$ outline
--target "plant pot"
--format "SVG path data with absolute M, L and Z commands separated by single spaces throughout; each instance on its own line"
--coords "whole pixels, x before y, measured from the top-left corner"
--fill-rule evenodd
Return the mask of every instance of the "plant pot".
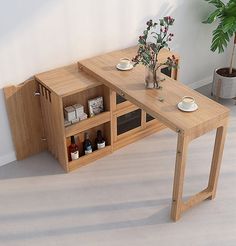
M 161 77 L 161 73 L 159 69 L 155 72 L 153 72 L 153 70 L 147 67 L 146 66 L 145 77 L 145 87 L 148 89 L 152 89 L 154 88 L 159 89 L 160 87 L 160 82 L 162 81 L 160 75 Z
M 217 96 L 221 98 L 227 99 L 231 99 L 236 97 L 236 76 L 232 77 L 222 76 L 224 75 L 219 74 L 219 70 L 222 70 L 222 68 L 218 69 L 216 69 L 214 73 L 212 91 L 213 95 Z M 229 68 L 225 68 L 223 69 L 227 69 Z M 236 71 L 235 68 L 234 71 Z

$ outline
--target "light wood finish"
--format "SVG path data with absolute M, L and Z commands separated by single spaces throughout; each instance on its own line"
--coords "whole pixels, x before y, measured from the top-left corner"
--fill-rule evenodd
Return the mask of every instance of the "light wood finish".
M 61 98 L 56 95 L 55 93 L 51 93 L 51 102 L 44 91 L 44 93 L 43 94 L 44 87 L 40 86 L 40 90 L 41 94 L 40 98 L 41 104 L 42 116 L 45 128 L 45 133 L 48 145 L 48 149 L 59 162 L 63 168 L 67 171 L 68 171 L 68 165 L 67 154 L 66 143 L 64 135 L 64 126 L 63 109 L 62 102 Z
M 117 117 L 139 108 L 128 101 L 117 105 L 116 102 L 116 92 L 104 85 L 98 80 L 90 76 L 78 69 L 77 64 L 71 65 L 45 72 L 35 75 L 35 79 L 37 83 L 38 88 L 27 86 L 27 92 L 31 97 L 36 89 L 40 90 L 40 104 L 39 97 L 34 100 L 38 102 L 38 109 L 34 110 L 35 103 L 29 110 L 34 111 L 29 115 L 33 116 L 34 127 L 27 127 L 26 130 L 32 135 L 30 131 L 35 132 L 34 144 L 28 144 L 29 148 L 22 148 L 22 140 L 21 133 L 25 132 L 15 127 L 13 134 L 16 141 L 16 148 L 18 159 L 26 158 L 31 154 L 41 151 L 41 145 L 43 145 L 43 149 L 47 149 L 55 156 L 66 171 L 69 171 L 69 164 L 67 158 L 67 147 L 70 140 L 69 136 L 76 135 L 83 139 L 83 132 L 88 130 L 93 136 L 95 130 L 104 126 L 106 138 L 113 151 L 113 144 L 118 141 L 117 146 L 121 146 L 122 137 L 124 140 L 124 145 L 150 133 L 150 129 L 146 129 L 146 125 L 144 121 L 145 114 L 142 110 L 142 123 L 140 127 L 119 136 L 117 136 Z M 89 114 L 88 109 L 88 100 L 99 96 L 103 96 L 105 109 L 106 112 L 93 118 L 77 123 L 65 128 L 63 121 L 63 108 L 74 104 L 79 103 L 83 105 L 86 113 Z M 159 58 L 162 63 L 172 53 L 165 50 L 164 49 Z M 18 93 L 17 98 L 14 103 L 20 105 L 22 100 L 27 97 L 22 93 Z M 19 122 L 20 115 L 15 114 L 16 118 L 11 122 Z M 140 131 L 146 131 L 146 133 L 138 134 L 135 138 L 134 134 L 136 134 Z M 21 122 L 24 127 L 26 122 Z M 31 105 L 31 98 L 28 105 Z M 26 121 L 31 121 L 27 117 Z M 40 141 L 44 138 L 44 142 Z M 24 155 L 21 151 L 25 151 Z M 23 86 L 26 90 L 26 85 Z M 28 136 L 27 133 L 23 136 Z M 160 129 L 158 126 L 156 129 Z
M 209 198 L 212 194 L 212 192 L 207 188 L 193 196 L 188 200 L 186 201 L 188 202 L 183 202 L 181 205 L 181 212 L 183 212 L 194 206 L 199 203 Z M 176 217 L 174 217 L 174 220 L 176 220 Z
M 158 59 L 160 63 L 164 63 L 167 59 L 167 57 L 172 57 L 170 56 L 174 55 L 176 59 L 176 61 L 179 67 L 180 59 L 180 57 L 178 53 L 170 51 L 166 49 L 162 49 L 158 55 Z M 132 47 L 127 49 L 129 53 L 125 54 L 131 59 L 132 59 L 137 51 L 137 46 Z M 116 105 L 116 109 L 121 109 L 127 107 L 128 107 L 133 104 L 129 101 L 127 101 L 117 104 Z M 176 69 L 172 69 L 171 72 L 171 77 L 175 80 L 177 80 L 179 75 L 179 70 L 178 68 Z M 125 98 L 125 93 L 124 95 L 121 91 L 120 95 Z M 115 102 L 116 100 L 116 93 L 115 95 Z M 116 61 L 119 62 L 119 61 L 120 60 Z M 80 70 L 80 65 L 79 68 Z
M 74 171 L 76 169 L 86 165 L 99 159 L 107 155 L 112 153 L 112 147 L 110 146 L 108 146 L 100 150 L 95 151 L 92 153 L 88 155 L 80 157 L 78 160 L 75 160 L 69 163 L 69 171 Z
M 209 180 L 208 184 L 208 188 L 212 193 L 212 197 L 211 195 L 212 200 L 214 198 L 216 193 L 217 185 L 220 169 L 221 162 L 223 153 L 224 145 L 226 134 L 228 120 L 226 118 L 225 120 L 222 125 L 223 126 L 218 127 L 217 130 L 216 134 L 214 150 L 213 155 L 211 168 Z
M 176 222 L 180 217 L 182 212 L 204 200 L 210 197 L 214 198 L 219 174 L 220 166 L 224 145 L 226 130 L 226 122 L 229 116 L 229 110 L 223 106 L 198 93 L 179 82 L 165 76 L 165 80 L 162 84 L 162 90 L 147 90 L 144 86 L 144 67 L 140 66 L 130 71 L 123 72 L 117 70 L 115 66 L 120 57 L 133 57 L 136 51 L 132 48 L 106 54 L 82 61 L 78 63 L 79 68 L 101 81 L 106 85 L 122 95 L 132 103 L 146 112 L 158 120 L 171 129 L 178 133 L 178 139 L 175 172 L 173 187 L 173 193 L 171 214 L 171 218 Z M 216 142 L 213 157 L 208 187 L 204 190 L 192 197 L 184 203 L 182 199 L 183 187 L 188 145 L 190 141 L 216 128 L 217 128 Z M 177 109 L 177 104 L 181 101 L 182 97 L 187 95 L 194 97 L 199 107 L 197 111 L 190 113 L 183 112 Z M 164 101 L 160 101 L 159 98 L 164 98 Z
M 47 148 L 47 144 L 44 140 L 45 136 L 44 132 L 44 128 L 42 122 L 42 116 L 40 106 L 40 101 L 39 97 L 33 95 L 38 89 L 34 79 L 31 79 L 19 85 L 15 86 L 9 86 L 4 88 L 5 99 L 7 111 L 12 133 L 13 140 L 16 152 L 16 156 L 18 160 L 23 159 L 31 155 L 41 152 Z
M 210 124 L 218 120 L 218 118 L 227 117 L 229 112 L 225 107 L 217 103 L 184 85 L 181 83 L 163 75 L 166 79 L 162 84 L 163 90 L 146 90 L 144 86 L 144 72 L 145 68 L 142 66 L 138 66 L 134 69 L 130 71 L 118 71 L 115 67 L 119 58 L 125 56 L 132 57 L 135 53 L 135 49 L 126 49 L 124 50 L 110 53 L 89 59 L 85 60 L 79 62 L 79 67 L 86 72 L 105 83 L 104 84 L 118 92 L 125 95 L 128 100 L 154 117 L 157 118 L 174 131 L 182 130 L 186 132 L 198 127 L 198 128 L 205 123 Z M 177 109 L 177 103 L 181 101 L 182 97 L 188 95 L 193 96 L 198 104 L 199 110 L 195 111 L 194 113 L 188 114 Z M 160 102 L 157 98 L 164 97 L 164 101 Z
M 103 97 L 104 101 L 104 107 L 105 111 L 109 111 L 110 109 L 110 101 L 109 88 L 103 85 L 99 85 L 99 84 L 91 88 L 66 96 L 62 98 L 63 102 L 63 106 L 64 108 L 78 103 L 84 106 L 84 110 L 88 115 L 89 116 L 88 104 L 88 100 L 101 96 Z
M 96 160 L 104 155 L 111 153 L 113 141 L 113 136 L 111 124 L 112 121 L 111 116 L 111 111 L 112 105 L 110 97 L 112 96 L 110 89 L 99 82 L 95 79 L 89 77 L 86 73 L 79 71 L 76 65 L 73 65 L 65 67 L 40 74 L 35 76 L 41 87 L 45 91 L 51 91 L 51 94 L 57 98 L 57 108 L 56 110 L 59 114 L 57 118 L 58 122 L 57 123 L 52 119 L 56 116 L 50 110 L 50 105 L 54 103 L 47 100 L 46 93 L 41 93 L 43 98 L 42 109 L 44 113 L 45 124 L 47 127 L 47 131 L 49 147 L 50 152 L 56 157 L 67 172 L 71 171 L 84 165 Z M 97 151 L 91 155 L 87 156 L 83 156 L 77 160 L 72 162 L 68 162 L 68 156 L 67 149 L 70 144 L 70 136 L 75 135 L 80 141 L 79 145 L 80 149 L 80 155 L 83 154 L 82 144 L 84 140 L 84 131 L 88 132 L 93 143 L 95 140 L 97 130 L 102 130 L 103 133 L 106 139 L 107 145 L 106 150 Z M 88 100 L 99 96 L 102 96 L 104 100 L 104 107 L 106 112 L 100 114 L 94 117 L 79 122 L 67 127 L 64 127 L 63 111 L 64 108 L 78 103 L 84 106 L 84 111 L 89 115 L 88 104 Z M 57 130 L 55 130 L 55 125 L 58 124 L 60 131 L 60 140 L 55 144 L 55 138 Z M 57 151 L 61 145 L 61 157 Z
M 113 114 L 114 115 L 116 115 L 118 117 L 131 112 L 136 110 L 139 109 L 136 105 L 132 104 L 130 104 L 125 108 L 119 109 L 114 111 Z
M 157 123 L 150 125 L 145 128 L 145 130 L 139 130 L 134 133 L 136 134 L 132 134 L 129 132 L 125 135 L 121 134 L 124 136 L 117 137 L 117 139 L 118 140 L 114 141 L 113 147 L 115 151 L 116 150 L 128 145 L 141 139 L 157 132 L 161 131 L 167 127 L 159 122 L 155 122 Z
M 74 65 L 71 65 L 49 71 L 35 75 L 36 79 L 47 88 L 59 96 L 63 97 L 92 88 L 100 84 L 97 80 L 92 78 L 86 74 L 79 72 L 78 74 L 78 69 L 76 64 L 72 64 Z
M 160 123 L 159 122 L 154 120 L 147 123 L 146 122 L 146 113 L 143 109 L 142 111 L 141 126 L 118 136 L 117 135 L 117 124 L 114 128 L 114 142 L 119 141 L 118 146 L 120 146 L 120 143 L 123 138 L 124 144 L 121 145 L 126 145 L 129 141 L 127 143 L 127 139 L 130 139 L 128 135 L 132 135 L 132 139 L 134 139 L 138 140 L 138 138 L 134 136 L 133 135 L 144 136 L 149 135 L 150 130 L 148 128 L 147 130 L 147 134 L 137 134 L 141 131 L 146 131 L 147 126 L 149 126 L 155 124 L 157 129 L 160 129 L 159 125 Z M 134 105 L 134 104 L 127 100 L 121 103 L 116 104 L 116 97 L 117 93 L 115 92 L 114 92 L 111 99 L 114 103 L 113 104 L 113 108 L 114 122 L 116 123 L 118 117 L 127 113 L 135 110 L 139 108 L 138 107 Z M 179 62 L 180 58 L 178 54 L 174 52 L 171 52 L 165 49 L 163 49 L 159 54 L 158 58 L 160 62 L 164 63 L 169 55 L 170 58 L 170 56 L 175 55 L 175 56 L 177 60 L 177 64 L 179 64 Z M 172 69 L 171 72 L 171 76 L 173 79 L 177 79 L 179 72 L 178 74 L 178 69 Z M 137 47 L 136 47 L 129 48 L 130 51 L 135 52 L 137 51 Z M 125 94 L 121 92 L 120 96 L 125 98 Z M 162 129 L 164 128 L 162 124 Z M 164 68 L 166 67 L 161 67 Z
M 111 119 L 111 113 L 109 110 L 108 112 L 104 112 L 100 114 L 77 123 L 70 126 L 65 127 L 65 136 L 67 137 L 75 135 L 78 133 L 83 132 L 98 125 L 98 124 L 102 124 L 110 121 Z
M 189 141 L 188 137 L 184 135 L 184 132 L 180 132 L 178 135 L 176 158 L 175 170 L 173 188 L 172 203 L 171 216 L 174 221 L 178 220 L 180 217 L 182 205 L 182 198 L 183 190 L 184 178 L 185 170 L 188 148 Z

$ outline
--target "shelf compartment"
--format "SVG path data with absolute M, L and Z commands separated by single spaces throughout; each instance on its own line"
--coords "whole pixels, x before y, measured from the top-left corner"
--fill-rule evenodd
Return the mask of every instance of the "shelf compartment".
M 68 137 L 75 135 L 81 132 L 83 132 L 89 129 L 105 123 L 110 121 L 111 119 L 111 112 L 109 111 L 98 114 L 98 115 L 95 116 L 84 120 L 69 126 L 65 127 L 65 136 Z
M 82 156 L 77 160 L 72 161 L 68 163 L 69 171 L 72 171 L 78 168 L 86 165 L 107 155 L 112 153 L 112 147 L 110 146 L 106 146 L 105 148 L 98 150 L 97 150 L 92 153 L 91 154 Z
M 92 143 L 93 152 L 94 151 L 96 151 L 95 141 L 97 136 L 97 131 L 100 130 L 101 130 L 103 136 L 106 142 L 106 146 L 108 146 L 112 145 L 111 138 L 111 123 L 109 122 L 101 124 L 92 128 L 90 128 L 84 131 L 73 135 L 77 144 L 79 147 L 79 151 L 80 157 L 84 156 L 83 144 L 84 140 L 84 135 L 86 131 L 89 135 L 89 138 Z M 70 137 L 68 137 L 66 138 L 66 142 L 67 150 L 71 142 L 71 141 Z

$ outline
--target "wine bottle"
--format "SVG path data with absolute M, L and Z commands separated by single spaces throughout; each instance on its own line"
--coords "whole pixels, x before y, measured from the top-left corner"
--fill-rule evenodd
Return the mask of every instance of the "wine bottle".
M 79 148 L 77 144 L 75 142 L 75 137 L 73 136 L 71 136 L 71 144 L 68 148 L 69 161 L 75 160 L 79 159 Z
M 83 143 L 83 146 L 85 155 L 89 154 L 93 152 L 92 145 L 92 144 L 89 138 L 89 135 L 86 131 L 85 135 L 84 139 L 85 139 Z
M 102 134 L 101 130 L 98 130 L 97 133 L 97 137 L 95 141 L 97 149 L 99 150 L 100 149 L 105 148 L 106 142 L 105 144 L 105 140 L 102 136 Z

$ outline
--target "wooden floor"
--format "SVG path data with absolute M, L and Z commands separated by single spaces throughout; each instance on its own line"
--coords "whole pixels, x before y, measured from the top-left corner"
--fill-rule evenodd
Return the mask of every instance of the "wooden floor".
M 91 246 L 120 246 L 179 245 L 183 246 L 208 245 L 218 245 L 231 246 L 236 245 L 236 107 L 232 101 L 221 101 L 232 110 L 216 199 L 212 201 L 206 201 L 184 214 L 180 221 L 174 223 L 169 219 L 172 191 L 176 142 L 176 135 L 169 130 L 151 136 L 124 148 L 88 166 L 69 174 L 65 174 L 53 158 L 47 153 L 43 153 L 20 162 L 14 162 L 0 168 L 0 245 L 6 246 L 11 245 L 34 246 L 41 245 L 52 246 L 68 245 Z M 210 166 L 210 159 L 212 152 L 213 132 L 203 137 L 198 139 L 191 144 L 189 153 L 184 194 L 186 198 L 207 185 L 207 179 Z M 202 90 L 207 91 L 207 87 Z

